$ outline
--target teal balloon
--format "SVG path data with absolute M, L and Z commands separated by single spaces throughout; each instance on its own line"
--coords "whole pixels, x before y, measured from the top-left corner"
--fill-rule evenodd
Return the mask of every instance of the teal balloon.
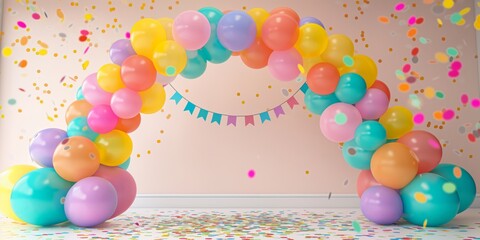
M 460 206 L 458 212 L 458 214 L 469 208 L 475 199 L 476 195 L 476 185 L 474 180 L 472 176 L 464 169 L 456 165 L 452 164 L 440 164 L 435 168 L 431 172 L 439 175 L 445 178 L 449 181 L 455 184 L 459 197 L 460 201 Z
M 354 138 L 357 145 L 363 149 L 372 151 L 377 149 L 381 146 L 386 143 L 386 131 L 382 124 L 376 121 L 363 121 L 357 128 L 355 132 L 355 136 Z
M 57 224 L 68 221 L 64 210 L 64 200 L 69 190 L 73 185 L 74 183 L 66 181 L 57 174 L 53 168 L 42 168 L 30 172 L 21 178 L 15 185 L 12 191 L 11 198 L 11 205 L 16 215 L 22 220 L 30 224 L 41 226 L 48 226 Z
M 210 7 L 206 7 L 199 10 L 199 12 L 205 16 L 208 20 L 210 24 L 211 28 L 211 34 L 209 39 L 205 46 L 198 50 L 199 55 L 203 57 L 206 60 L 212 63 L 217 64 L 222 63 L 228 60 L 231 56 L 232 52 L 224 47 L 220 42 L 217 36 L 217 27 L 218 23 L 224 14 L 220 10 L 216 8 Z
M 422 226 L 426 223 L 426 226 L 433 227 L 445 224 L 451 221 L 456 215 L 458 211 L 460 203 L 459 196 L 455 188 L 453 183 L 449 181 L 445 178 L 439 175 L 431 173 L 423 173 L 425 174 L 420 174 L 415 178 L 406 186 L 400 192 L 404 208 L 404 219 L 411 223 Z
M 121 169 L 127 170 L 130 164 L 130 158 L 128 158 L 127 161 L 126 161 L 117 167 L 123 168 Z
M 365 150 L 357 145 L 354 139 L 343 144 L 342 153 L 345 160 L 351 167 L 362 170 L 366 170 L 370 169 L 370 165 L 371 159 L 374 153 L 374 151 Z
M 83 94 L 82 87 L 81 85 L 77 90 L 76 95 L 76 100 L 81 100 L 85 99 Z
M 333 93 L 328 95 L 320 95 L 315 93 L 309 89 L 306 90 L 304 100 L 306 106 L 309 111 L 315 114 L 321 115 L 325 109 L 329 107 L 331 105 L 339 102 L 338 98 Z
M 361 76 L 355 73 L 346 73 L 341 76 L 339 82 L 335 91 L 335 94 L 339 100 L 345 103 L 354 104 L 361 100 L 364 96 L 366 94 L 367 88 L 365 81 Z
M 207 63 L 205 59 L 200 55 L 199 55 L 197 51 L 187 51 L 187 53 L 188 59 L 187 64 L 183 71 L 181 73 L 182 76 L 188 79 L 192 79 L 200 77 L 205 71 L 207 66 Z
M 69 137 L 76 136 L 82 136 L 88 138 L 93 141 L 96 139 L 99 134 L 92 130 L 89 126 L 86 117 L 78 117 L 74 119 L 68 124 L 67 130 L 67 134 Z

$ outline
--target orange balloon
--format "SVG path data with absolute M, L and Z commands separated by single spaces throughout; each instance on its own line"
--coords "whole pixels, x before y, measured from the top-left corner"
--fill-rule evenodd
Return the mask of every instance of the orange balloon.
M 119 118 L 116 126 L 115 129 L 120 130 L 127 133 L 130 133 L 136 130 L 139 126 L 141 122 L 141 114 L 137 114 L 136 116 L 130 119 L 125 119 Z
M 246 65 L 251 68 L 255 69 L 259 69 L 264 67 L 267 66 L 269 57 L 272 52 L 272 50 L 266 46 L 261 38 L 257 38 L 253 44 L 248 48 L 241 52 L 241 58 L 245 65 Z
M 418 158 L 412 150 L 402 143 L 392 142 L 384 145 L 377 149 L 373 155 L 371 161 L 371 171 L 376 181 L 385 186 L 395 189 L 401 189 L 410 183 L 415 177 L 418 171 Z
M 98 169 L 100 165 L 100 154 L 95 144 L 88 138 L 80 136 L 75 136 L 64 139 L 57 147 L 53 156 L 53 165 L 55 170 L 58 174 L 60 176 L 66 180 L 72 182 L 76 182 L 82 179 L 93 175 Z
M 270 13 L 270 15 L 279 14 L 285 14 L 293 18 L 297 23 L 298 25 L 300 22 L 300 18 L 298 14 L 292 9 L 287 7 L 280 7 L 273 9 Z
M 336 67 L 329 63 L 323 62 L 315 65 L 310 69 L 307 75 L 307 84 L 311 90 L 315 93 L 322 95 L 326 95 L 330 94 L 334 92 L 338 84 L 340 78 L 340 74 Z
M 65 116 L 66 121 L 67 125 L 74 119 L 78 117 L 87 117 L 93 106 L 85 100 L 77 100 L 73 102 L 72 102 L 66 111 Z

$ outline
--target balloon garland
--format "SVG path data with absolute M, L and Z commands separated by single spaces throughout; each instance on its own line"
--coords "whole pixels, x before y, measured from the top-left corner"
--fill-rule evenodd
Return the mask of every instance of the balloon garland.
M 130 39 L 117 40 L 110 49 L 111 63 L 105 64 L 95 73 L 88 76 L 77 93 L 77 99 L 66 110 L 67 131 L 52 128 L 39 131 L 32 139 L 29 149 L 32 160 L 44 168 L 22 165 L 13 166 L 0 174 L 0 212 L 12 219 L 42 226 L 47 226 L 69 221 L 78 226 L 91 227 L 118 216 L 129 208 L 135 199 L 136 187 L 134 179 L 127 171 L 132 151 L 132 142 L 128 134 L 136 130 L 141 123 L 141 114 L 151 114 L 161 110 L 165 101 L 164 86 L 180 75 L 186 78 L 196 78 L 202 75 L 208 63 L 217 64 L 225 62 L 233 55 L 239 55 L 246 66 L 256 69 L 267 67 L 272 76 L 281 81 L 291 81 L 301 74 L 306 74 L 308 88 L 305 95 L 305 104 L 310 111 L 320 116 L 320 128 L 325 137 L 333 142 L 343 143 L 342 153 L 348 165 L 361 170 L 357 183 L 358 194 L 361 199 L 361 209 L 366 218 L 378 224 L 393 224 L 402 217 L 413 224 L 428 226 L 438 226 L 448 222 L 471 205 L 476 193 L 475 181 L 464 168 L 450 164 L 439 164 L 442 156 L 442 146 L 436 137 L 427 131 L 413 129 L 412 113 L 403 106 L 389 107 L 390 93 L 388 87 L 377 79 L 376 63 L 366 55 L 355 54 L 353 42 L 346 35 L 328 35 L 321 21 L 312 17 L 300 18 L 294 10 L 285 7 L 267 11 L 261 8 L 223 13 L 216 8 L 208 7 L 196 11 L 185 11 L 175 18 L 141 19 L 132 26 Z

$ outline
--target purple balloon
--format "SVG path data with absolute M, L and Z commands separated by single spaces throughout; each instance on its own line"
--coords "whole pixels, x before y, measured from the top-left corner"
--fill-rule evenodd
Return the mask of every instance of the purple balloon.
M 53 168 L 53 164 L 52 161 L 54 152 L 58 144 L 59 144 L 66 138 L 68 138 L 67 132 L 63 130 L 55 128 L 49 128 L 40 131 L 34 136 L 30 143 L 29 148 L 30 155 L 32 160 L 38 164 L 43 167 Z
M 161 74 L 157 73 L 156 80 L 156 82 L 162 84 L 164 86 L 168 85 L 169 84 L 175 80 L 177 76 L 165 76 Z
M 88 177 L 79 181 L 73 185 L 67 194 L 64 205 L 66 215 L 69 221 L 78 226 L 83 227 L 92 227 L 101 224 L 110 218 L 114 213 L 118 203 L 117 193 L 113 185 L 108 181 L 100 177 Z
M 246 13 L 242 11 L 231 11 L 223 16 L 218 23 L 217 28 L 217 35 L 220 42 L 224 47 L 231 51 L 240 51 L 246 49 L 253 44 L 255 39 L 257 30 L 256 25 L 254 21 L 251 16 Z
M 305 17 L 300 20 L 300 26 L 304 26 L 302 25 L 309 23 L 317 24 L 323 27 L 324 28 L 325 28 L 323 24 L 319 19 L 312 17 Z
M 130 56 L 135 55 L 136 53 L 133 48 L 129 39 L 120 39 L 113 43 L 110 49 L 109 54 L 112 61 L 114 63 L 118 65 L 122 65 L 123 61 Z
M 370 120 L 374 120 L 380 118 L 387 110 L 389 105 L 389 101 L 388 97 L 382 90 L 374 88 L 369 88 L 361 100 L 355 104 L 356 107 L 359 111 L 363 119 Z
M 387 225 L 392 224 L 396 222 L 402 217 L 403 211 L 403 203 L 400 196 L 397 191 L 384 186 L 372 186 L 363 192 L 361 199 L 361 209 L 365 217 L 371 221 L 377 224 L 383 225 Z

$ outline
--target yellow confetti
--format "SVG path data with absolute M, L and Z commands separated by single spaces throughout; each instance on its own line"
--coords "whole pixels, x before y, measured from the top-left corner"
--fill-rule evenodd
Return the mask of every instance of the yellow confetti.
M 447 63 L 449 61 L 449 57 L 444 53 L 442 52 L 438 52 L 435 54 L 435 58 L 437 62 L 443 63 Z
M 437 22 L 440 27 L 443 26 L 443 21 L 439 18 L 437 18 Z
M 39 40 L 37 42 L 40 46 L 44 48 L 48 48 L 48 45 L 45 43 Z
M 467 7 L 463 9 L 458 13 L 463 16 L 464 15 L 468 14 L 470 12 L 471 8 Z
M 48 120 L 52 122 L 55 120 L 50 116 L 47 114 L 46 115 Z
M 2 49 L 2 55 L 6 57 L 7 57 L 11 55 L 13 51 L 12 50 L 10 47 L 6 47 Z
M 63 23 L 64 19 L 64 14 L 62 10 L 61 9 L 57 9 L 56 13 L 58 17 Z
M 84 62 L 83 61 L 82 66 L 83 70 L 86 70 L 87 66 L 88 68 L 89 62 L 88 60 Z
M 84 15 L 84 19 L 87 21 L 89 21 L 93 19 L 93 15 L 91 13 L 87 13 Z
M 463 26 L 466 22 L 465 19 L 461 18 L 463 19 L 459 20 L 456 24 L 459 26 Z
M 43 56 L 47 54 L 48 53 L 46 49 L 42 49 L 38 51 L 37 50 L 37 55 L 39 55 Z
M 426 228 L 427 227 L 428 219 L 425 219 L 423 223 L 423 228 Z
M 452 0 L 444 0 L 443 3 L 443 7 L 447 9 L 449 9 L 453 7 L 454 5 L 454 1 Z
M 304 74 L 305 73 L 305 69 L 304 68 L 301 64 L 298 64 L 298 68 L 301 73 Z
M 476 16 L 476 19 L 474 23 L 474 26 L 476 30 L 480 30 L 480 14 Z
M 431 87 L 426 87 L 424 93 L 425 97 L 429 98 L 427 99 L 432 99 L 435 95 L 435 90 Z

